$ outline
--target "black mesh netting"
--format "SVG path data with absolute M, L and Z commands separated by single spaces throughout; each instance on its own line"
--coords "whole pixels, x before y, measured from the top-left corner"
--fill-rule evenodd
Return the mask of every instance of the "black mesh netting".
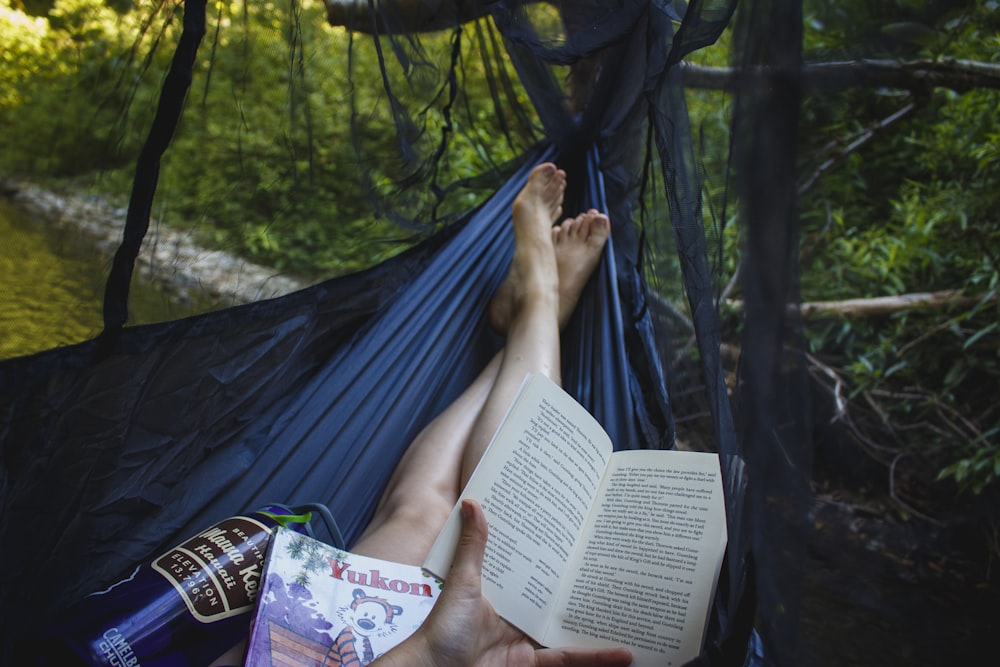
M 554 159 L 570 175 L 566 211 L 603 207 L 614 221 L 608 335 L 581 328 L 579 348 L 612 370 L 570 379 L 609 414 L 625 412 L 616 442 L 622 447 L 688 446 L 721 453 L 730 533 L 727 560 L 703 658 L 705 664 L 741 664 L 749 658 L 788 665 L 794 642 L 809 472 L 808 405 L 798 355 L 797 327 L 785 314 L 797 297 L 794 130 L 798 113 L 801 15 L 796 2 L 745 1 L 734 24 L 735 1 L 465 2 L 435 5 L 400 3 L 327 3 L 328 41 L 300 24 L 318 15 L 292 2 L 279 11 L 271 42 L 247 36 L 245 10 L 190 0 L 181 5 L 155 4 L 148 31 L 164 30 L 157 49 L 174 48 L 166 25 L 184 21 L 159 105 L 138 160 L 124 236 L 107 285 L 104 333 L 88 343 L 6 362 L 0 368 L 3 452 L 2 543 L 41 533 L 23 548 L 3 548 L 2 619 L 7 640 L 59 606 L 115 580 L 128 564 L 143 560 L 219 516 L 228 516 L 280 494 L 330 503 L 350 538 L 357 535 L 406 436 L 450 399 L 495 342 L 481 326 L 481 303 L 499 278 L 476 273 L 479 262 L 503 266 L 505 247 L 484 242 L 461 271 L 435 267 L 436 257 L 485 211 L 505 209 L 524 169 L 543 157 Z M 199 155 L 170 153 L 170 138 L 194 124 L 215 127 L 233 147 L 226 187 L 278 221 L 286 209 L 320 206 L 312 186 L 320 181 L 367 195 L 364 211 L 338 210 L 326 243 L 349 244 L 359 219 L 377 218 L 383 237 L 409 249 L 386 261 L 374 245 L 372 267 L 281 298 L 148 327 L 126 327 L 131 274 L 150 216 L 170 206 L 172 187 Z M 715 42 L 726 28 L 733 28 L 739 84 L 734 105 L 732 183 L 745 241 L 740 275 L 745 304 L 739 369 L 722 344 L 720 246 L 724 216 L 709 214 L 702 167 L 689 121 L 680 63 L 688 55 Z M 249 85 L 256 67 L 284 67 L 288 94 L 273 127 L 261 128 L 253 98 L 213 88 L 212 74 L 226 67 Z M 324 482 L 275 453 L 277 443 L 320 442 L 332 430 L 354 442 L 391 438 L 400 442 L 368 458 L 344 445 Z M 425 314 L 399 296 L 430 273 L 438 298 Z M 378 362 L 383 372 L 420 358 L 425 368 L 381 385 L 355 365 Z M 241 158 L 267 149 L 276 153 L 274 173 L 249 173 Z M 351 164 L 329 164 L 323 147 L 336 142 L 354 146 Z M 320 70 L 311 54 L 337 49 L 338 71 Z M 366 340 L 393 340 L 394 358 L 365 350 Z M 402 408 L 406 386 L 428 386 L 414 409 Z M 374 409 L 395 403 L 402 409 L 381 430 Z M 354 480 L 374 458 L 382 468 L 363 483 Z M 294 184 L 278 202 L 268 185 L 279 181 Z M 240 43 L 241 62 L 219 55 L 232 42 Z M 220 195 L 218 181 L 205 178 L 206 198 Z M 468 351 L 454 352 L 449 340 L 475 341 Z M 319 120 L 333 113 L 347 120 L 336 127 Z M 213 211 L 187 211 L 188 217 L 212 220 Z M 219 95 L 231 100 L 228 115 L 218 112 Z M 386 311 L 401 318 L 379 324 Z M 316 498 L 322 483 L 335 488 Z

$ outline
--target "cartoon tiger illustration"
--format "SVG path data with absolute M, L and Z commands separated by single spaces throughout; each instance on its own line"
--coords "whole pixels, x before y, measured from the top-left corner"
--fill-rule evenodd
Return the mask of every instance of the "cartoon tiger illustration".
M 398 631 L 393 619 L 403 613 L 403 609 L 381 598 L 368 597 L 362 589 L 354 589 L 352 603 L 338 610 L 338 615 L 345 626 L 335 639 L 324 662 L 324 667 L 361 667 L 373 661 L 375 657 L 370 638 L 375 637 L 380 638 L 388 636 Z M 358 654 L 357 643 L 361 640 L 361 655 Z

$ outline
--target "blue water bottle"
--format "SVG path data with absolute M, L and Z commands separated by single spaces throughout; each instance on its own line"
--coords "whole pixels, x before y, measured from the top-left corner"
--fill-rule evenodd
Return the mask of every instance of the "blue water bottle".
M 47 627 L 43 665 L 94 667 L 205 667 L 246 637 L 264 567 L 268 544 L 275 526 L 281 525 L 311 536 L 311 513 L 302 509 L 322 510 L 335 541 L 343 542 L 325 507 L 317 505 L 290 507 L 275 504 L 244 515 L 230 517 L 208 528 L 151 561 L 138 565 L 129 576 L 100 592 L 87 596 Z

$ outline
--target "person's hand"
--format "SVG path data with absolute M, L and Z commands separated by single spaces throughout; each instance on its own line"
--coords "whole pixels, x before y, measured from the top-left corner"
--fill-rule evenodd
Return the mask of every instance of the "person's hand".
M 424 623 L 413 635 L 373 663 L 373 667 L 627 667 L 631 662 L 631 653 L 626 649 L 538 649 L 527 636 L 500 618 L 491 605 L 481 595 L 481 573 L 488 532 L 486 518 L 477 502 L 465 500 L 461 508 L 463 525 L 454 560 L 441 596 Z

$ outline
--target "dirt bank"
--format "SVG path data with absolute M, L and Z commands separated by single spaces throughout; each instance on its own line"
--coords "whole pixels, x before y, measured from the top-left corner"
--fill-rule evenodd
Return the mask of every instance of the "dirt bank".
M 170 228 L 152 219 L 136 264 L 136 273 L 144 280 L 159 284 L 165 291 L 181 300 L 190 300 L 195 293 L 205 295 L 216 303 L 236 305 L 278 296 L 297 290 L 307 284 L 303 280 L 248 261 L 226 251 L 209 249 L 198 244 L 192 233 Z M 112 257 L 120 242 L 126 216 L 126 208 L 113 206 L 100 198 L 77 193 L 46 190 L 31 184 L 18 182 L 1 182 L 0 194 L 41 224 L 75 229 L 92 242 L 97 250 L 108 258 Z

